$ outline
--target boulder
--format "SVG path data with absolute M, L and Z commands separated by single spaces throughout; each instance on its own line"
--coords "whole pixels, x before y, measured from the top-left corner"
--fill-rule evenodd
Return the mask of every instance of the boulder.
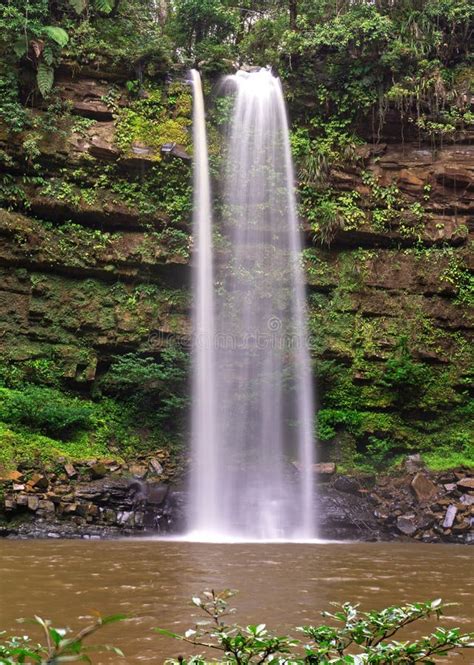
M 333 475 L 336 471 L 336 464 L 332 462 L 326 462 L 324 463 L 318 463 L 313 465 L 312 468 L 315 473 L 321 476 L 328 476 Z
M 93 478 L 98 479 L 104 478 L 107 474 L 108 470 L 105 464 L 99 462 L 99 463 L 92 464 L 90 468 L 91 472 Z
M 347 476 L 338 476 L 335 480 L 333 484 L 334 488 L 342 492 L 354 494 L 357 494 L 360 489 L 360 485 L 358 481 L 354 478 Z
M 418 471 L 411 482 L 411 487 L 417 498 L 420 503 L 429 501 L 435 497 L 437 493 L 437 486 L 424 474 Z
M 0 482 L 3 481 L 18 481 L 22 479 L 23 478 L 23 474 L 17 470 L 13 470 L 11 471 L 5 471 L 1 473 L 0 474 Z
M 153 475 L 159 476 L 162 475 L 164 470 L 162 464 L 155 458 L 151 458 L 148 463 L 149 464 L 149 468 Z
M 452 505 L 448 506 L 442 526 L 444 527 L 442 528 L 448 529 L 452 527 L 457 513 L 457 509 L 455 505 Z
M 415 534 L 418 528 L 416 521 L 416 516 L 413 514 L 407 514 L 398 516 L 396 523 L 398 529 L 403 535 L 411 536 Z
M 138 479 L 142 479 L 146 477 L 147 473 L 147 467 L 143 465 L 139 464 L 134 464 L 130 466 L 130 472 L 134 477 Z
M 78 475 L 76 470 L 72 464 L 68 463 L 64 464 L 64 469 L 69 479 L 70 478 L 74 478 Z
M 27 504 L 29 510 L 34 512 L 38 510 L 39 504 L 39 500 L 37 496 L 33 495 L 29 496 L 28 495 Z
M 48 478 L 41 474 L 35 474 L 28 480 L 27 486 L 32 489 L 45 490 L 48 488 L 49 484 Z
M 55 505 L 52 501 L 45 499 L 38 501 L 38 510 L 45 513 L 54 513 L 55 511 Z
M 457 483 L 458 487 L 463 489 L 474 490 L 474 477 L 467 477 L 460 479 Z

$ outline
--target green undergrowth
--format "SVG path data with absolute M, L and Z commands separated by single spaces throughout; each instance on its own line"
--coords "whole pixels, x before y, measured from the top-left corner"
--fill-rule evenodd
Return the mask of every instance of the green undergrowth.
M 95 399 L 81 398 L 61 389 L 27 384 L 18 389 L 0 388 L 0 467 L 13 468 L 21 463 L 38 464 L 52 462 L 59 457 L 79 461 L 94 458 L 133 459 L 142 454 L 161 448 L 166 448 L 177 452 L 181 444 L 179 432 L 171 432 L 166 419 L 176 418 L 176 411 L 184 407 L 180 398 L 164 400 L 164 404 L 151 414 L 146 412 L 143 395 L 134 399 L 116 399 L 101 395 Z M 152 402 L 148 394 L 147 405 Z
M 164 447 L 178 455 L 186 431 L 188 402 L 187 387 L 189 358 L 186 350 L 170 345 L 162 350 L 158 358 L 132 353 L 112 357 L 109 367 L 102 372 L 87 394 L 82 394 L 65 387 L 64 376 L 65 368 L 60 358 L 40 358 L 13 364 L 4 359 L 0 364 L 0 465 L 8 468 L 22 462 L 46 462 L 62 457 L 78 460 L 101 457 L 133 459 L 142 454 Z

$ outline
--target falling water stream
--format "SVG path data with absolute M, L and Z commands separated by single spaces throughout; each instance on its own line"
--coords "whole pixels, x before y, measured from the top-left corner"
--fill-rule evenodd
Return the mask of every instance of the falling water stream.
M 281 83 L 267 68 L 249 73 L 241 71 L 225 80 L 224 93 L 234 106 L 223 154 L 223 169 L 219 216 L 214 225 L 220 235 L 219 249 L 212 249 L 209 175 L 195 172 L 207 167 L 204 112 L 199 75 L 193 71 L 194 89 L 195 192 L 194 223 L 196 242 L 196 267 L 194 272 L 195 324 L 193 412 L 193 465 L 189 514 L 191 531 L 201 539 L 297 540 L 313 538 L 316 532 L 312 474 L 313 452 L 313 402 L 307 338 L 304 286 L 287 118 Z

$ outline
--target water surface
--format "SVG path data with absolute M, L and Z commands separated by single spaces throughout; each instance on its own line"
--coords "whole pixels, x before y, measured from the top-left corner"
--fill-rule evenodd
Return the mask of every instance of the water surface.
M 134 616 L 129 622 L 106 627 L 96 641 L 113 643 L 127 653 L 124 660 L 108 655 L 97 657 L 94 662 L 102 664 L 162 663 L 167 658 L 184 652 L 182 645 L 153 633 L 153 627 L 163 627 L 179 632 L 191 626 L 198 611 L 190 603 L 190 597 L 207 588 L 235 588 L 240 592 L 234 600 L 238 622 L 265 622 L 275 630 L 285 630 L 293 626 L 319 621 L 319 611 L 330 608 L 330 601 L 359 601 L 363 609 L 381 608 L 389 604 L 439 598 L 459 604 L 450 609 L 444 623 L 472 630 L 474 619 L 472 550 L 465 546 L 445 545 L 353 543 L 349 544 L 209 544 L 157 541 L 31 541 L 0 541 L 1 572 L 0 583 L 0 627 L 21 632 L 14 619 L 37 614 L 52 620 L 56 626 L 79 626 L 78 617 L 89 617 L 95 611 L 105 614 L 123 612 Z M 465 665 L 473 662 L 472 651 L 448 661 Z M 420 626 L 423 632 L 431 628 L 427 622 Z

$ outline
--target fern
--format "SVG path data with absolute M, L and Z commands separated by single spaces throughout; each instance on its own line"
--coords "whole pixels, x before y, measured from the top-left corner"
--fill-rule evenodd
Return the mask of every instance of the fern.
M 52 65 L 54 60 L 54 56 L 53 51 L 50 45 L 46 45 L 43 51 L 42 56 L 44 61 L 46 65 L 50 66 Z
M 54 81 L 54 71 L 52 67 L 43 62 L 39 64 L 37 72 L 37 82 L 38 88 L 42 96 L 46 97 L 52 89 Z
M 57 26 L 44 26 L 43 31 L 45 35 L 56 43 L 61 47 L 64 47 L 68 43 L 69 39 L 67 32 L 64 29 Z
M 95 4 L 98 11 L 105 14 L 109 14 L 112 12 L 114 5 L 114 0 L 95 0 Z

